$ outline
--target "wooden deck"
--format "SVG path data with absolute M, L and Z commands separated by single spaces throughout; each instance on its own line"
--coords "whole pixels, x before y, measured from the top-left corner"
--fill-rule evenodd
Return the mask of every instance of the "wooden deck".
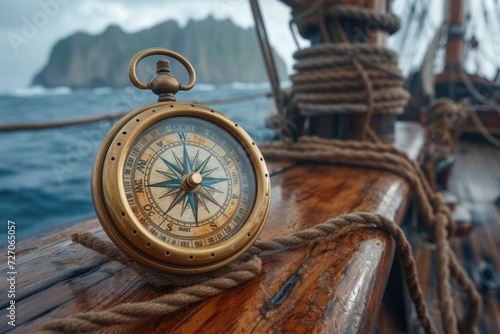
M 464 206 L 470 211 L 475 229 L 470 236 L 455 238 L 452 244 L 452 248 L 458 255 L 471 277 L 477 277 L 478 269 L 483 260 L 489 263 L 500 273 L 500 210 L 495 202 L 500 195 L 500 149 L 491 145 L 471 142 L 463 143 L 450 181 L 450 190 L 458 196 L 460 204 Z M 417 236 L 414 240 L 413 246 L 420 272 L 420 278 L 430 306 L 431 314 L 439 324 L 439 300 L 436 296 L 435 291 L 437 283 L 433 274 L 436 270 L 435 252 L 426 241 Z M 500 293 L 495 296 L 489 296 L 483 295 L 483 311 L 479 326 L 481 333 L 500 333 Z M 457 307 L 465 307 L 457 296 Z
M 377 229 L 347 227 L 342 232 L 304 247 L 263 256 L 263 272 L 255 279 L 222 294 L 160 319 L 148 319 L 132 325 L 114 327 L 104 332 L 156 333 L 244 333 L 255 332 L 366 333 L 375 331 L 382 299 L 393 260 L 393 243 L 385 233 Z M 151 286 L 129 269 L 70 242 L 70 234 L 86 230 L 106 238 L 98 222 L 94 219 L 25 240 L 18 244 L 16 309 L 17 315 L 15 333 L 33 332 L 49 319 L 90 310 L 98 311 L 125 302 L 150 300 L 166 292 Z M 310 227 L 334 216 L 349 212 L 367 211 L 383 214 L 398 224 L 402 224 L 410 199 L 408 183 L 400 177 L 381 171 L 336 166 L 284 163 L 273 163 L 268 166 L 272 172 L 272 206 L 269 219 L 261 237 L 268 239 Z M 411 124 L 397 124 L 397 146 L 404 148 L 415 160 L 422 144 L 422 128 Z M 4 320 L 0 325 L 0 333 L 10 329 Z M 7 295 L 3 285 L 0 294 Z M 3 302 L 1 306 L 4 311 L 7 305 Z

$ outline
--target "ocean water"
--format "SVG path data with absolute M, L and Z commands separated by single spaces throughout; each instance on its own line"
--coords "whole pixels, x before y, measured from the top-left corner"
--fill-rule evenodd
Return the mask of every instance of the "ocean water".
M 34 131 L 0 132 L 0 244 L 6 243 L 7 220 L 15 221 L 16 227 L 16 238 L 20 239 L 95 216 L 91 195 L 90 184 L 91 173 L 96 154 L 103 138 L 115 122 L 106 121 L 85 125 Z M 71 90 L 67 88 L 44 89 L 40 86 L 8 92 L 0 92 L 0 124 L 49 122 L 63 120 L 78 119 L 130 110 L 156 101 L 154 94 L 132 88 L 121 89 L 99 88 L 91 90 Z M 277 137 L 275 131 L 265 128 L 264 121 L 270 107 L 271 100 L 265 96 L 244 101 L 227 104 L 213 104 L 207 105 L 225 114 L 243 127 L 257 143 Z M 192 91 L 177 93 L 177 100 L 184 101 L 219 99 L 253 94 L 269 91 L 268 84 L 252 84 L 234 83 L 225 86 L 196 85 Z

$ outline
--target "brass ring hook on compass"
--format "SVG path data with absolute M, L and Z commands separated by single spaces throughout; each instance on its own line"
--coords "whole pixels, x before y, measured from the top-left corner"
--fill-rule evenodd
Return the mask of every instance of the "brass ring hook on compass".
M 140 89 L 144 90 L 149 89 L 159 96 L 158 102 L 165 101 L 176 101 L 174 96 L 179 90 L 188 91 L 194 87 L 196 80 L 196 73 L 192 65 L 188 60 L 178 53 L 164 48 L 150 48 L 142 51 L 135 55 L 130 62 L 129 67 L 129 77 L 133 85 Z M 179 61 L 185 68 L 189 75 L 189 81 L 186 85 L 180 84 L 174 76 L 170 74 L 170 66 L 168 61 L 164 59 L 159 59 L 156 64 L 157 75 L 152 80 L 146 84 L 140 81 L 137 76 L 136 71 L 137 66 L 140 61 L 145 58 L 154 55 L 163 55 L 171 57 Z

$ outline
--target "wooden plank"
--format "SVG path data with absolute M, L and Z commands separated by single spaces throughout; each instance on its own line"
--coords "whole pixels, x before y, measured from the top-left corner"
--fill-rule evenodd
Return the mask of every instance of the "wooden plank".
M 263 256 L 263 272 L 255 279 L 222 294 L 160 319 L 147 319 L 131 326 L 117 326 L 112 330 L 139 333 L 164 332 L 191 333 L 201 331 L 209 333 L 232 332 L 277 332 L 292 330 L 299 332 L 370 332 L 374 331 L 383 294 L 393 255 L 392 241 L 384 232 L 371 228 L 346 227 L 342 232 L 300 248 L 270 254 Z M 69 235 L 79 229 L 102 233 L 96 221 L 92 220 L 82 224 L 65 228 L 44 238 L 29 239 L 18 244 L 20 249 L 28 249 L 19 263 L 18 314 L 16 332 L 32 332 L 52 317 L 64 317 L 80 311 L 101 310 L 120 303 L 149 300 L 166 292 L 150 286 L 130 270 L 69 242 Z M 270 217 L 261 237 L 267 239 L 304 229 L 344 213 L 364 211 L 380 213 L 399 223 L 403 220 L 410 194 L 408 185 L 404 179 L 381 171 L 325 165 L 293 164 L 278 165 L 270 164 L 272 175 L 272 203 Z M 406 137 L 407 149 L 419 141 Z M 0 331 L 10 329 L 1 324 Z
M 486 128 L 489 133 L 493 135 L 500 135 L 500 116 L 496 110 L 477 110 L 476 113 L 481 122 Z M 470 116 L 465 121 L 464 127 L 463 129 L 463 133 L 475 133 L 479 135 L 480 131 L 474 122 Z
M 464 149 L 458 153 L 457 160 L 450 181 L 450 190 L 457 195 L 461 204 L 468 208 L 472 216 L 475 227 L 472 233 L 468 236 L 456 238 L 452 241 L 452 248 L 471 277 L 481 261 L 490 261 L 498 273 L 500 273 L 500 210 L 494 205 L 494 201 L 500 193 L 500 149 L 487 144 L 470 142 L 463 145 Z M 418 247 L 426 244 L 421 240 L 416 244 L 412 245 L 415 249 L 416 259 L 419 270 L 419 277 L 430 308 L 430 314 L 441 327 L 439 300 L 436 294 L 437 281 L 433 278 L 436 274 L 435 257 L 435 251 Z M 483 310 L 477 326 L 481 333 L 500 333 L 500 299 L 483 296 Z M 466 307 L 460 299 L 456 298 L 456 305 L 462 309 Z

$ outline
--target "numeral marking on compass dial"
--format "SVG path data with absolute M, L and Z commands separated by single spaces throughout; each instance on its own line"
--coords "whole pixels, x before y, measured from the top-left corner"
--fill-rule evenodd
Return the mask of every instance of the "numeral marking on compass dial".
M 130 209 L 145 228 L 154 236 L 169 244 L 185 247 L 203 247 L 224 241 L 238 231 L 248 218 L 254 206 L 256 198 L 256 177 L 248 154 L 237 140 L 228 132 L 208 121 L 200 118 L 179 116 L 162 120 L 143 131 L 133 144 L 126 158 L 123 173 L 123 187 Z

